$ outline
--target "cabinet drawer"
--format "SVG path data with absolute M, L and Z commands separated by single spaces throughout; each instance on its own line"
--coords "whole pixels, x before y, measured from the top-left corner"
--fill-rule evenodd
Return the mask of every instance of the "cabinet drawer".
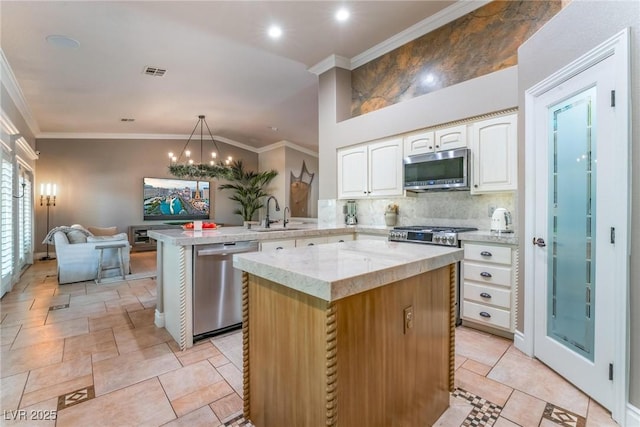
M 267 241 L 261 242 L 261 251 L 280 249 L 289 248 L 295 248 L 296 240 L 277 240 L 275 241 Z
M 511 268 L 484 263 L 476 263 L 464 261 L 463 265 L 464 269 L 464 278 L 470 280 L 476 281 L 478 282 L 511 287 Z
M 316 237 L 312 238 L 308 238 L 298 239 L 296 241 L 296 247 L 312 246 L 314 245 L 327 243 L 327 238 L 325 237 Z
M 497 306 L 504 308 L 508 310 L 511 306 L 511 291 L 504 289 L 487 286 L 466 282 L 464 284 L 464 299 Z
M 354 236 L 353 234 L 350 234 L 346 235 L 333 235 L 327 236 L 326 241 L 328 243 L 334 243 L 350 241 L 354 240 Z
M 511 248 L 502 246 L 483 245 L 475 244 L 464 244 L 464 256 L 465 260 L 472 260 L 511 265 Z
M 509 311 L 502 309 L 491 307 L 476 303 L 467 301 L 464 301 L 463 306 L 463 317 L 475 321 L 479 323 L 510 330 L 510 323 L 511 315 Z

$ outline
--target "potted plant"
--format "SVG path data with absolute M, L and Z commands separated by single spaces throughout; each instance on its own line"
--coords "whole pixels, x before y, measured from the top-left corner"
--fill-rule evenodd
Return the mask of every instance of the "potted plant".
M 264 190 L 267 185 L 277 176 L 278 172 L 274 170 L 260 172 L 246 171 L 241 160 L 236 160 L 231 165 L 227 180 L 230 182 L 219 185 L 220 190 L 233 190 L 234 194 L 228 197 L 240 204 L 240 207 L 233 212 L 239 214 L 245 223 L 252 220 L 255 214 L 263 205 L 262 199 L 268 195 Z

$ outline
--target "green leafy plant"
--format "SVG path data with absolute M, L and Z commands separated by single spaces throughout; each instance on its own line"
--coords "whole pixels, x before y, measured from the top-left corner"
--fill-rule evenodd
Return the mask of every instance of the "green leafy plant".
M 229 173 L 226 178 L 230 182 L 219 185 L 220 190 L 233 190 L 234 192 L 230 199 L 239 203 L 241 207 L 233 211 L 237 214 L 241 215 L 244 221 L 248 221 L 252 220 L 256 212 L 263 206 L 262 200 L 267 194 L 264 189 L 279 173 L 275 170 L 266 171 L 260 172 L 246 171 L 241 160 L 232 162 Z

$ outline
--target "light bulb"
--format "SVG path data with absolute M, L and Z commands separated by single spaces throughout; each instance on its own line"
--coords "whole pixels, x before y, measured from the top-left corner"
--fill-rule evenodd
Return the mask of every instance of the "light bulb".
M 214 165 L 214 161 L 212 159 L 210 162 L 211 167 L 212 166 Z
M 216 158 L 217 157 L 217 153 L 213 152 L 212 151 L 211 156 L 212 158 Z
M 57 185 L 55 184 L 53 184 L 53 189 L 52 194 L 55 198 L 56 195 Z
M 229 165 L 230 161 L 228 158 L 225 162 L 226 165 Z
M 189 159 L 189 163 L 191 166 L 194 162 L 193 159 Z
M 228 159 L 228 162 L 232 161 L 232 156 L 228 156 L 227 161 Z
M 191 152 L 189 151 L 191 150 L 186 150 L 185 153 L 186 157 L 190 157 Z
M 173 152 L 169 152 L 168 154 L 169 158 L 173 158 L 174 156 Z
M 175 156 L 173 156 L 171 160 L 174 162 L 177 162 L 177 157 Z

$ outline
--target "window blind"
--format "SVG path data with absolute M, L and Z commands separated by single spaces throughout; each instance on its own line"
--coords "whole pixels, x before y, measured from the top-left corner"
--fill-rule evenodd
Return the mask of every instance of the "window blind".
M 3 156 L 0 174 L 0 246 L 0 268 L 3 284 L 10 279 L 13 272 L 13 241 L 12 237 L 13 221 L 12 185 L 13 179 L 13 166 L 10 160 Z

